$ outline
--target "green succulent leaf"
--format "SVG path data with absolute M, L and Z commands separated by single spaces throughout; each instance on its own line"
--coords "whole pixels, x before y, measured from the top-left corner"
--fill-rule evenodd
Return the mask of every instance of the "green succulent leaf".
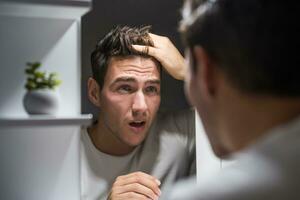
M 58 74 L 54 72 L 47 74 L 47 72 L 42 72 L 38 70 L 37 70 L 41 65 L 41 63 L 39 62 L 28 62 L 27 64 L 26 62 L 27 68 L 25 68 L 25 73 L 27 76 L 27 80 L 25 84 L 25 88 L 28 90 L 47 89 L 45 88 L 54 89 L 59 85 L 61 84 L 61 80 L 58 79 Z
M 46 73 L 45 72 L 35 71 L 34 74 L 35 77 L 38 78 L 44 78 Z

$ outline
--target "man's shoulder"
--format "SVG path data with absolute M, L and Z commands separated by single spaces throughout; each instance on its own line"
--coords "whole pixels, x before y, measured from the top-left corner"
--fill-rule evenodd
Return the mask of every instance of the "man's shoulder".
M 180 182 L 172 188 L 163 200 L 177 200 L 181 199 L 198 200 L 250 200 L 254 199 L 259 200 L 269 199 L 276 200 L 286 199 L 288 195 L 289 199 L 300 199 L 300 194 L 297 187 L 300 183 L 298 179 L 299 170 L 294 167 L 287 170 L 284 168 L 274 160 L 262 154 L 258 154 L 257 152 L 247 152 L 237 156 L 235 162 L 231 165 L 222 169 L 219 173 L 209 176 L 202 180 L 198 180 L 197 185 L 189 181 Z M 289 175 L 290 171 L 294 171 L 294 177 Z M 237 157 L 242 155 L 242 158 Z
M 234 174 L 225 172 L 221 176 L 220 174 L 207 177 L 207 179 L 198 181 L 198 185 L 189 180 L 187 181 L 183 181 L 178 183 L 170 190 L 168 192 L 162 200 L 179 200 L 183 199 L 196 200 L 241 200 L 239 199 L 248 200 L 252 199 L 263 200 L 259 196 L 264 196 L 268 193 L 262 194 L 265 189 L 268 185 L 264 187 L 258 187 L 258 185 L 255 185 L 253 181 L 248 179 L 245 172 L 245 176 L 240 174 Z M 238 179 L 235 178 L 238 177 L 233 175 L 239 175 Z M 260 189 L 260 191 L 257 190 Z
M 158 112 L 155 122 L 157 126 L 163 127 L 166 128 L 176 128 L 182 131 L 186 131 L 187 129 L 195 126 L 195 113 L 193 109 L 189 108 L 183 110 L 167 111 L 162 111 Z
M 195 110 L 192 108 L 184 108 L 186 109 L 170 110 L 159 110 L 157 116 L 157 118 L 164 119 L 174 119 L 182 120 L 188 118 L 194 118 L 194 116 Z

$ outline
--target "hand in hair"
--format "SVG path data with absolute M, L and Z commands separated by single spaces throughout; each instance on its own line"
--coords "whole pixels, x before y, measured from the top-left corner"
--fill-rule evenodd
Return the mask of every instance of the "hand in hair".
M 184 58 L 180 53 L 178 50 L 169 39 L 168 37 L 161 36 L 149 33 L 149 35 L 153 42 L 154 46 L 155 47 L 148 46 L 136 45 L 132 45 L 133 48 L 137 51 L 145 53 L 157 59 L 162 65 L 168 73 L 176 79 L 181 80 L 183 80 L 186 72 L 187 67 Z

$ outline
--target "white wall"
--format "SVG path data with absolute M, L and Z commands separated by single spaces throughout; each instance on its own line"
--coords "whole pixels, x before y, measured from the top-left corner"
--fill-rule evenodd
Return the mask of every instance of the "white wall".
M 196 116 L 196 137 L 197 165 L 197 180 L 200 180 L 205 178 L 209 176 L 214 173 L 218 172 L 221 169 L 222 165 L 221 160 L 215 156 L 210 145 L 207 137 L 204 131 L 203 126 L 201 122 L 198 113 Z

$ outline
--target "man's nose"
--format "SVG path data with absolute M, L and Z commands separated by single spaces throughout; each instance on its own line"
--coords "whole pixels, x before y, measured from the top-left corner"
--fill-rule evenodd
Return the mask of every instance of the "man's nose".
M 145 96 L 143 92 L 141 91 L 140 91 L 136 93 L 133 99 L 132 109 L 133 113 L 134 116 L 142 114 L 146 114 L 145 113 L 148 107 L 147 104 Z

